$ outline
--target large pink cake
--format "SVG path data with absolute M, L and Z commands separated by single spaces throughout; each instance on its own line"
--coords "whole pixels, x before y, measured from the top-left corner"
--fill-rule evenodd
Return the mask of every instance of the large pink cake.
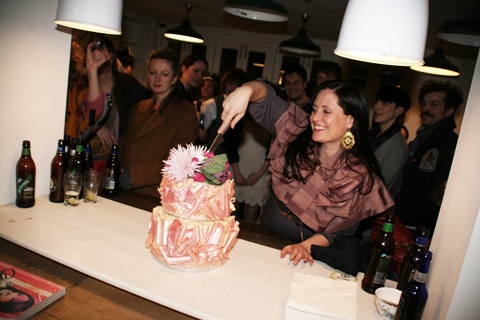
M 149 225 L 149 233 L 145 245 L 160 262 L 172 268 L 187 271 L 202 271 L 220 267 L 228 260 L 229 253 L 235 243 L 239 230 L 238 223 L 231 214 L 234 210 L 234 190 L 233 181 L 230 174 L 226 155 L 214 155 L 206 151 L 204 147 L 189 145 L 185 148 L 180 146 L 176 149 L 172 149 L 162 171 L 163 176 L 159 191 L 162 205 L 153 209 Z

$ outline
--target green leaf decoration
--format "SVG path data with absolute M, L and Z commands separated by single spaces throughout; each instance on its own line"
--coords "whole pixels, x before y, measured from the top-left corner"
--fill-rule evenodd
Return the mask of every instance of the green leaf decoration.
M 214 176 L 220 174 L 225 171 L 228 160 L 226 154 L 221 154 L 213 157 L 214 158 L 209 159 L 201 166 L 200 171 L 205 177 L 207 183 L 217 185 L 224 183 L 218 179 Z

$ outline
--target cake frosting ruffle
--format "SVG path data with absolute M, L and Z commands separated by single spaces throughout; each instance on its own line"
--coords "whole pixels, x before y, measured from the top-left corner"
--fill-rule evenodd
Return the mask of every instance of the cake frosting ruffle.
M 235 210 L 234 203 L 234 189 L 233 180 L 229 179 L 223 185 L 213 185 L 195 181 L 191 178 L 180 182 L 176 182 L 164 177 L 161 183 L 159 190 L 162 204 L 164 211 L 177 217 L 200 221 L 205 220 L 213 221 L 226 219 Z
M 163 177 L 159 189 L 162 206 L 154 207 L 150 220 L 148 236 L 145 245 L 157 260 L 169 267 L 185 271 L 202 271 L 209 270 L 222 266 L 228 259 L 229 253 L 236 241 L 239 231 L 239 224 L 231 214 L 235 210 L 233 197 L 235 193 L 227 156 L 225 154 L 215 155 L 203 146 L 196 146 L 191 144 L 184 147 L 172 148 L 162 170 Z
M 234 216 L 229 216 L 222 220 L 208 221 L 200 221 L 176 217 L 166 213 L 162 207 L 158 206 L 153 210 L 150 221 L 149 228 L 149 233 L 145 245 L 158 260 L 164 264 L 172 268 L 185 271 L 204 271 L 213 269 L 222 266 L 228 259 L 228 255 L 234 244 L 239 232 L 239 223 L 235 220 Z

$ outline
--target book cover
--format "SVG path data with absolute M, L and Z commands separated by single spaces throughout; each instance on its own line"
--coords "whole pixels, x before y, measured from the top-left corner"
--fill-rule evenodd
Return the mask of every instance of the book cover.
M 47 306 L 65 294 L 65 287 L 43 278 L 35 275 L 15 266 L 0 261 L 0 320 L 11 319 L 17 319 L 19 320 L 26 319 Z

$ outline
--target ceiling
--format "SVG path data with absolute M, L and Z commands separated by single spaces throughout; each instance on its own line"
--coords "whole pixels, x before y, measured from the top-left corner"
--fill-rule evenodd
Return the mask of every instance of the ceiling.
M 303 24 L 301 17 L 303 13 L 309 13 L 310 19 L 305 26 L 309 37 L 313 38 L 337 41 L 339 34 L 343 17 L 348 0 L 276 0 L 287 8 L 289 16 L 289 21 L 281 23 L 276 23 L 256 21 L 236 17 L 221 10 L 225 0 L 124 0 L 124 9 L 152 17 L 158 20 L 160 24 L 177 25 L 186 17 L 186 3 L 190 3 L 192 7 L 189 16 L 192 25 L 220 28 L 227 28 L 254 31 L 263 30 L 261 32 L 280 35 L 284 34 L 287 39 L 296 34 Z M 464 16 L 479 7 L 480 0 L 430 0 L 429 24 L 426 48 L 436 48 L 440 43 L 440 39 L 436 36 L 436 32 L 442 23 Z M 442 47 L 447 55 L 462 58 L 476 59 L 478 54 L 478 48 L 465 46 L 446 42 L 442 42 Z M 405 21 L 405 23 L 414 23 L 414 21 Z

